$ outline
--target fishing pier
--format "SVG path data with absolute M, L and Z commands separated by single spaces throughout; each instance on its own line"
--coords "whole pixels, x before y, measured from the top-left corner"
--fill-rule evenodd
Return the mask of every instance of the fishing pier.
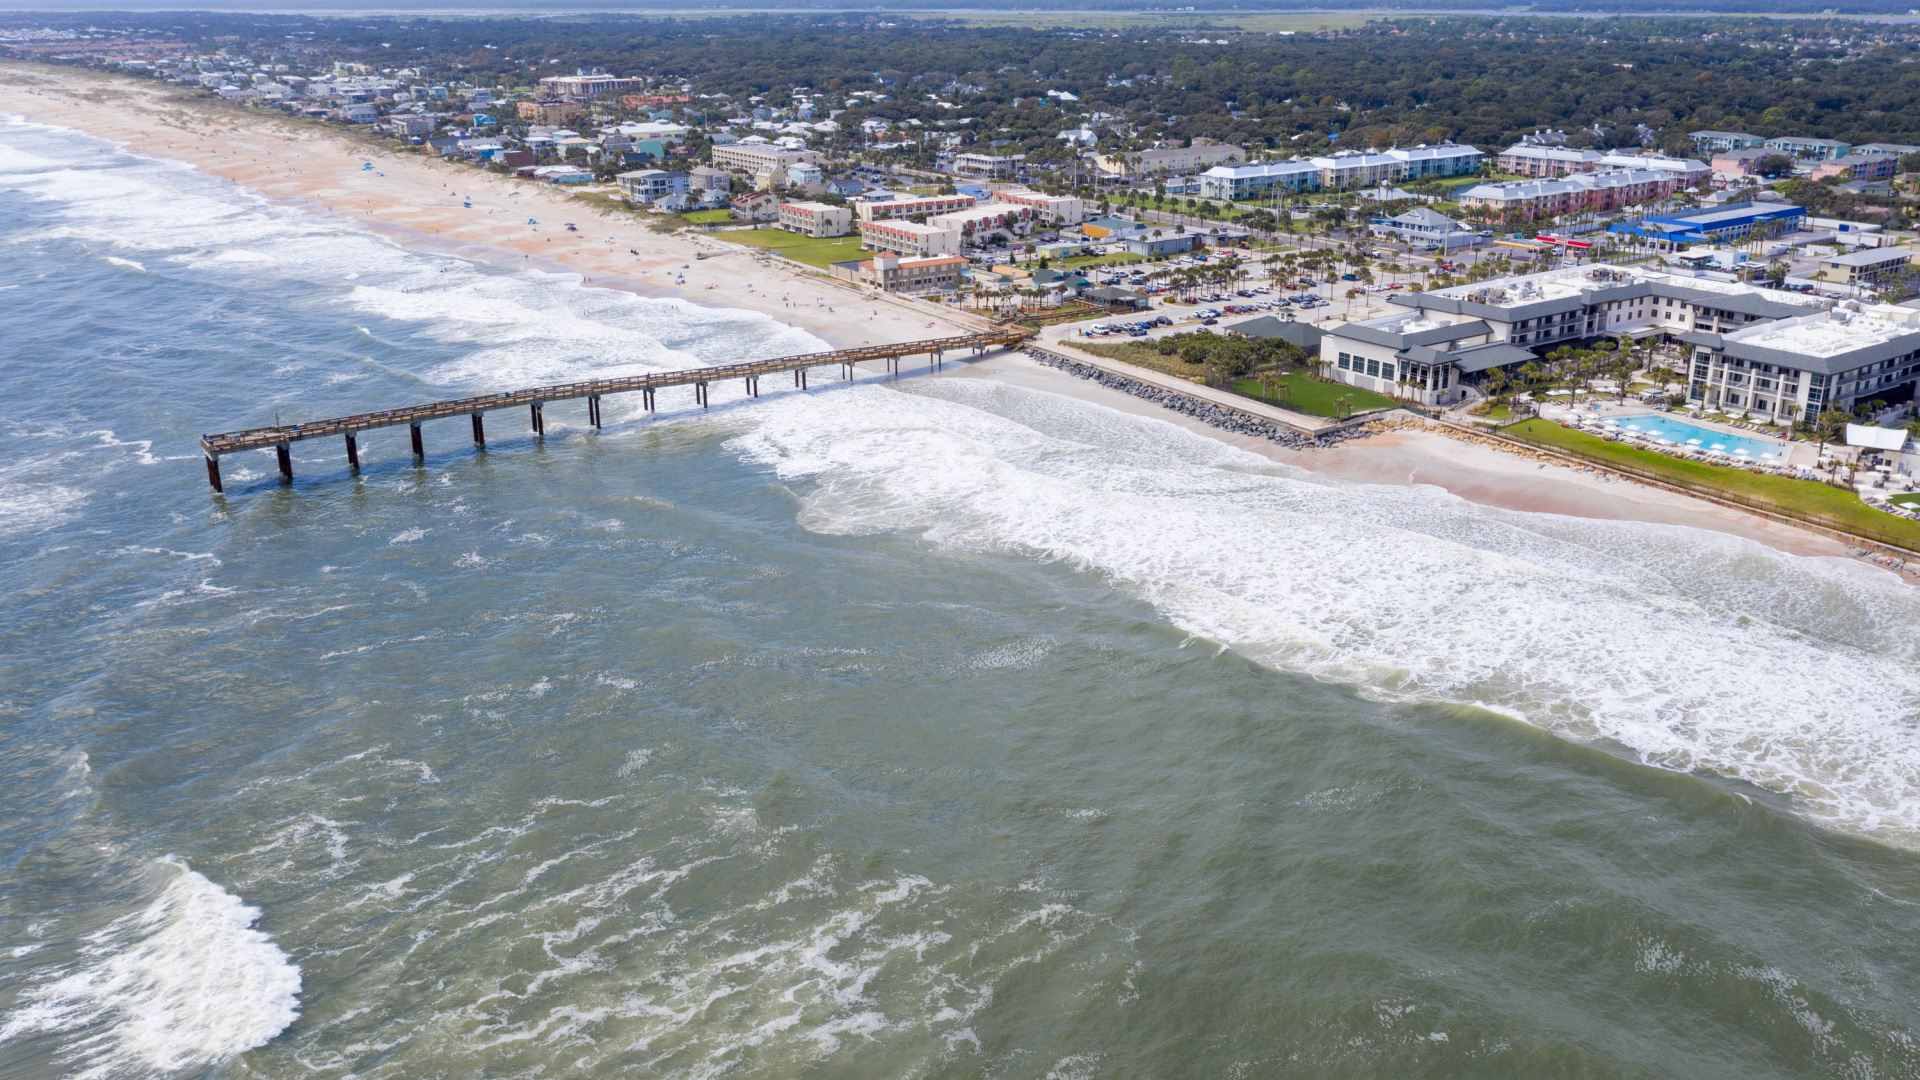
M 551 402 L 585 399 L 589 427 L 601 428 L 601 399 L 607 395 L 640 392 L 646 409 L 654 410 L 658 390 L 691 385 L 696 403 L 706 408 L 712 383 L 741 378 L 748 397 L 759 397 L 759 380 L 767 375 L 791 372 L 797 389 L 806 390 L 810 369 L 838 365 L 844 378 L 851 379 L 859 363 L 883 360 L 889 372 L 898 375 L 903 357 L 928 356 L 929 368 L 939 369 L 946 354 L 970 351 L 977 355 L 991 348 L 1017 346 L 1033 334 L 1024 328 L 1006 328 L 968 335 L 862 347 L 687 370 L 567 383 L 449 400 L 290 425 L 279 425 L 201 437 L 209 481 L 215 493 L 223 491 L 220 460 L 225 455 L 252 450 L 275 449 L 282 478 L 292 480 L 292 443 L 324 437 L 342 437 L 350 470 L 359 470 L 358 437 L 362 432 L 404 425 L 409 427 L 414 458 L 425 459 L 422 425 L 429 420 L 468 416 L 475 447 L 485 447 L 485 414 L 498 410 L 526 408 L 534 437 L 544 437 L 544 407 Z

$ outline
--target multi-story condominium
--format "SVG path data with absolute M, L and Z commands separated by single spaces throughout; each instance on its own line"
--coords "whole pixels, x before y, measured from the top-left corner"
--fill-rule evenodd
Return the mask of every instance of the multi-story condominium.
M 1414 311 L 1331 328 L 1322 344 L 1323 369 L 1332 377 L 1363 388 L 1442 405 L 1459 400 L 1459 382 L 1476 380 L 1494 367 L 1511 369 L 1563 344 L 1600 338 L 1666 339 L 1695 347 L 1692 398 L 1706 404 L 1756 410 L 1770 417 L 1797 419 L 1831 405 L 1843 408 L 1872 396 L 1889 397 L 1920 375 L 1920 313 L 1898 308 L 1873 309 L 1870 319 L 1844 310 L 1828 315 L 1824 299 L 1639 267 L 1578 267 L 1418 293 L 1394 293 L 1388 302 Z
M 1369 153 L 1341 151 L 1330 156 L 1310 158 L 1310 162 L 1321 171 L 1321 188 L 1334 189 L 1373 185 L 1398 179 L 1404 162 L 1387 152 Z
M 1010 237 L 1026 235 L 1032 231 L 1034 215 L 1033 207 L 1022 204 L 996 201 L 929 217 L 926 224 L 939 228 L 956 230 L 962 234 L 963 239 L 984 238 L 996 232 L 1006 232 Z
M 1411 180 L 1433 177 L 1452 177 L 1472 174 L 1479 169 L 1484 155 L 1475 147 L 1444 142 L 1436 145 L 1422 145 L 1407 149 L 1390 149 L 1386 154 L 1403 162 L 1402 172 L 1394 179 Z
M 1886 154 L 1862 153 L 1856 152 L 1815 164 L 1811 177 L 1817 181 L 1833 175 L 1845 179 L 1868 180 L 1883 179 L 1894 176 L 1898 170 L 1898 157 Z
M 670 195 L 688 193 L 690 185 L 688 176 L 682 173 L 656 169 L 643 169 L 621 173 L 616 178 L 618 185 L 629 200 L 637 202 L 650 203 Z
M 1032 208 L 1035 220 L 1050 229 L 1080 224 L 1085 218 L 1085 203 L 1080 197 L 1067 195 L 1054 195 L 1023 189 L 1005 189 L 995 192 L 994 201 L 1024 205 Z
M 562 124 L 570 120 L 586 115 L 586 108 L 579 103 L 567 101 L 559 102 L 546 102 L 523 101 L 515 103 L 520 120 L 529 120 L 535 124 L 549 126 Z
M 1169 147 L 1138 151 L 1130 151 L 1101 156 L 1095 159 L 1096 166 L 1105 173 L 1125 179 L 1131 179 L 1196 171 L 1217 165 L 1245 160 L 1245 151 L 1237 146 L 1196 139 L 1191 147 Z
M 791 149 L 763 143 L 743 143 L 716 145 L 711 148 L 711 160 L 715 167 L 739 171 L 754 175 L 764 171 L 783 176 L 788 167 L 797 163 L 818 164 L 826 159 L 817 151 Z
M 1882 277 L 1910 269 L 1912 255 L 1903 249 L 1895 247 L 1874 248 L 1865 248 L 1821 259 L 1820 265 L 1823 271 L 1836 271 L 1850 285 L 1866 285 L 1878 283 Z
M 1576 212 L 1607 212 L 1638 203 L 1671 197 L 1679 183 L 1670 172 L 1622 169 L 1588 174 L 1575 174 L 1562 178 L 1478 184 L 1459 194 L 1461 206 L 1504 213 L 1514 211 L 1533 217 L 1543 217 Z
M 857 216 L 863 221 L 902 220 L 914 215 L 934 215 L 969 208 L 976 204 L 977 200 L 973 195 L 946 195 L 898 197 L 890 199 L 862 199 L 856 203 Z
M 1260 198 L 1275 190 L 1294 192 L 1318 191 L 1321 186 L 1321 169 L 1312 162 L 1298 159 L 1215 166 L 1199 176 L 1201 197 L 1209 199 L 1236 201 Z
M 1275 190 L 1300 192 L 1373 183 L 1471 174 L 1479 168 L 1484 155 L 1474 147 L 1443 143 L 1369 154 L 1346 152 L 1310 160 L 1294 159 L 1217 166 L 1199 176 L 1199 193 L 1204 198 L 1236 201 L 1261 198 Z
M 1637 154 L 1614 152 L 1601 157 L 1598 163 L 1599 169 L 1649 169 L 1673 174 L 1681 189 L 1700 186 L 1708 182 L 1713 171 L 1707 163 L 1693 159 L 1677 158 L 1653 154 Z
M 1026 156 L 1019 154 L 1002 156 L 973 153 L 960 153 L 953 158 L 953 172 L 959 176 L 978 179 L 994 179 L 1013 176 L 1024 166 Z
M 1746 148 L 1717 153 L 1712 157 L 1711 166 L 1713 173 L 1727 177 L 1756 175 L 1763 161 L 1782 157 L 1779 152 L 1763 148 Z
M 578 75 L 574 76 L 551 76 L 540 78 L 539 89 L 542 94 L 590 99 L 614 97 L 642 87 L 642 80 L 603 75 Z
M 858 225 L 863 247 L 871 251 L 914 257 L 959 254 L 962 233 L 957 229 L 900 220 L 896 221 L 861 221 Z
M 1823 161 L 1844 156 L 1852 149 L 1852 145 L 1838 140 L 1792 136 L 1784 136 L 1766 140 L 1763 146 L 1801 160 Z
M 780 204 L 777 221 L 782 228 L 809 237 L 833 237 L 847 235 L 852 229 L 852 209 L 812 201 L 798 201 Z
M 1497 159 L 1498 168 L 1504 171 L 1530 177 L 1555 177 L 1578 173 L 1590 173 L 1600 167 L 1600 160 L 1604 155 L 1595 150 L 1526 144 L 1517 144 L 1502 152 Z
M 969 260 L 960 255 L 945 255 L 926 258 L 903 258 L 883 255 L 867 260 L 831 264 L 830 271 L 837 278 L 891 292 L 919 293 L 957 288 L 961 279 L 961 271 L 969 265 Z
M 1745 133 L 1708 130 L 1690 132 L 1690 136 L 1698 152 L 1709 154 L 1736 150 L 1762 147 L 1766 140 L 1761 137 Z

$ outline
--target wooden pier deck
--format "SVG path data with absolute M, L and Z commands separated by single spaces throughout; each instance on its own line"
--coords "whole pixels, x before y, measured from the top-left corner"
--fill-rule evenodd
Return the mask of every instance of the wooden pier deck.
M 742 378 L 749 396 L 758 396 L 761 376 L 792 371 L 796 387 L 806 389 L 808 369 L 836 364 L 849 379 L 858 363 L 880 360 L 897 374 L 901 358 L 924 355 L 938 368 L 947 353 L 969 350 L 977 354 L 996 347 L 1017 346 L 1033 335 L 1024 328 L 1007 328 L 974 334 L 831 351 L 695 369 L 560 384 L 448 400 L 308 422 L 201 436 L 209 482 L 216 493 L 223 490 L 219 460 L 222 456 L 250 450 L 274 448 L 282 477 L 292 479 L 291 445 L 295 442 L 330 436 L 342 436 L 350 468 L 359 468 L 357 438 L 360 432 L 403 425 L 410 427 L 414 456 L 424 458 L 422 424 L 430 420 L 469 416 L 474 444 L 484 446 L 484 413 L 503 409 L 527 407 L 533 434 L 544 435 L 543 406 L 552 401 L 586 399 L 589 425 L 601 427 L 600 398 L 612 394 L 640 392 L 648 409 L 654 409 L 656 391 L 667 387 L 693 386 L 696 404 L 708 405 L 708 384 Z

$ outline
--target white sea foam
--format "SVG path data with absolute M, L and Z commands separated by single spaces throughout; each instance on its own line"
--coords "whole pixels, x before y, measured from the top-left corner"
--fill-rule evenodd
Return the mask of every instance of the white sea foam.
M 46 972 L 20 995 L 20 1004 L 0 1022 L 0 1043 L 45 1033 L 66 1034 L 61 1053 L 79 1078 L 164 1073 L 215 1066 L 272 1039 L 297 1018 L 301 973 L 267 935 L 252 926 L 261 913 L 185 865 L 168 859 L 158 869 L 166 880 L 158 896 L 142 910 L 119 919 L 81 941 L 79 962 L 70 969 Z
M 1164 423 L 979 380 L 944 380 L 905 394 L 878 388 L 761 403 L 737 449 L 807 489 L 804 522 L 824 532 L 917 531 L 937 546 L 1037 556 L 1099 573 L 1158 607 L 1176 625 L 1275 667 L 1356 685 L 1384 697 L 1486 704 L 1575 738 L 1613 740 L 1660 767 L 1734 776 L 1789 795 L 1815 818 L 1907 846 L 1920 846 L 1920 745 L 1911 734 L 1920 709 L 1920 599 L 1843 561 L 1797 559 L 1718 533 L 1487 510 L 1435 490 L 1326 484 Z

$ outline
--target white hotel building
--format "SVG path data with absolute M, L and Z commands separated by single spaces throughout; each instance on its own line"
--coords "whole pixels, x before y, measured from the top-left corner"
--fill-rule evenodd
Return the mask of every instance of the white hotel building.
M 1850 408 L 1855 401 L 1904 396 L 1920 372 L 1920 313 L 1897 307 L 1826 311 L 1826 301 L 1806 295 L 1635 267 L 1574 267 L 1419 293 L 1394 293 L 1389 302 L 1412 310 L 1329 329 L 1322 343 L 1322 371 L 1342 382 L 1433 406 L 1455 405 L 1462 397 L 1461 383 L 1476 380 L 1494 367 L 1513 368 L 1560 346 L 1609 338 L 1664 339 L 1692 346 L 1689 396 L 1702 404 L 1744 410 L 1768 419 L 1801 419 L 1826 407 Z

